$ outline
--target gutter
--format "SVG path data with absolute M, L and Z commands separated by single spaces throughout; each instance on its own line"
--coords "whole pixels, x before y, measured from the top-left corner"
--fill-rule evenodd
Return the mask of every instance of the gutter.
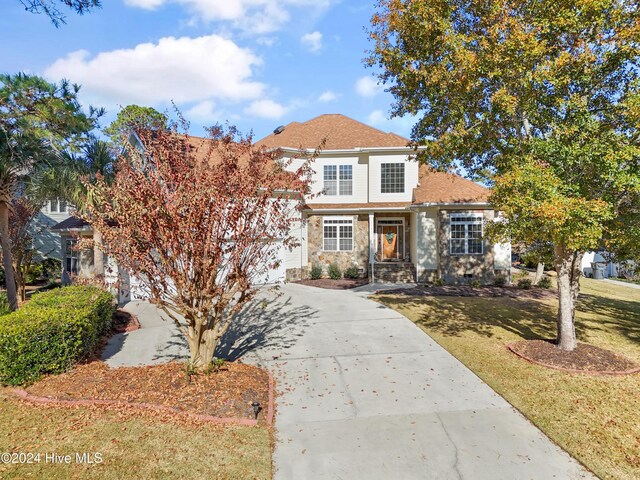
M 410 204 L 405 207 L 371 207 L 349 208 L 340 208 L 338 203 L 336 208 L 325 208 L 321 209 L 305 208 L 305 212 L 325 213 L 336 212 L 363 212 L 361 213 L 384 211 L 392 212 L 405 211 L 413 211 L 420 208 L 435 207 L 457 207 L 461 208 L 478 207 L 491 207 L 491 203 L 485 202 L 459 203 L 452 202 L 425 202 L 427 203 L 415 204 Z
M 491 207 L 491 204 L 487 202 L 467 202 L 463 203 L 457 202 L 424 202 L 426 203 L 412 204 L 408 207 L 411 211 L 419 208 L 432 207 L 487 207 Z
M 304 212 L 319 213 L 342 212 L 346 213 L 349 212 L 359 212 L 364 213 L 385 211 L 390 212 L 404 212 L 408 210 L 408 207 L 372 207 L 368 208 L 341 208 L 319 209 L 304 209 Z
M 381 152 L 417 152 L 425 149 L 427 147 L 417 147 L 417 148 L 406 146 L 403 147 L 399 146 L 397 147 L 356 147 L 349 149 L 333 149 L 319 150 L 320 155 L 327 154 L 347 154 L 352 153 Z M 308 154 L 313 154 L 317 149 L 303 148 L 304 149 L 289 147 L 278 147 L 267 150 L 270 151 L 280 150 L 289 153 L 298 153 L 302 152 Z

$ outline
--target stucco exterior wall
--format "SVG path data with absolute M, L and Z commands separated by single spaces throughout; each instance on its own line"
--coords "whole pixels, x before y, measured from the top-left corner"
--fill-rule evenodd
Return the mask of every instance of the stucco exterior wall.
M 329 215 L 312 215 L 308 217 L 307 227 L 308 235 L 308 266 L 309 268 L 315 265 L 321 266 L 326 274 L 329 264 L 336 263 L 343 272 L 347 268 L 355 265 L 360 268 L 364 275 L 368 275 L 369 247 L 369 238 L 368 215 L 338 215 L 341 217 L 352 217 L 354 220 L 354 238 L 352 251 L 323 251 L 323 219 L 332 217 Z
M 437 208 L 429 208 L 418 211 L 416 215 L 417 253 L 416 265 L 418 282 L 432 282 L 436 278 L 439 265 L 438 242 L 438 212 Z
M 494 252 L 492 244 L 487 239 L 483 239 L 483 254 L 469 255 L 452 255 L 449 250 L 450 230 L 450 213 L 482 213 L 485 224 L 493 221 L 494 215 L 493 210 L 441 210 L 438 215 L 439 225 L 439 265 L 441 278 L 447 283 L 457 284 L 470 283 L 477 280 L 482 284 L 492 284 L 495 278 L 494 263 Z

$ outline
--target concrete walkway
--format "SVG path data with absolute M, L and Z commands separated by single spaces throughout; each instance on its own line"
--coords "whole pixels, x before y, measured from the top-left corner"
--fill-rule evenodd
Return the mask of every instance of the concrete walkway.
M 188 359 L 188 348 L 184 339 L 173 322 L 165 318 L 164 314 L 153 305 L 140 301 L 133 301 L 126 304 L 122 309 L 137 316 L 142 328 L 131 332 L 116 334 L 110 340 L 102 354 L 102 358 L 110 367 L 152 365 L 183 358 Z
M 468 479 L 480 480 L 561 479 L 593 478 L 483 382 L 402 315 L 363 297 L 367 292 L 325 290 L 288 283 L 277 298 L 272 291 L 265 291 L 244 309 L 216 352 L 216 356 L 264 365 L 275 374 L 278 390 L 276 423 L 277 441 L 274 457 L 276 480 Z M 171 322 L 162 320 L 156 307 L 143 302 L 131 302 L 124 308 L 138 315 L 143 329 L 113 337 L 102 358 L 111 366 L 154 364 L 185 357 L 187 352 L 184 342 Z
M 631 288 L 638 289 L 640 289 L 640 284 L 620 281 L 609 279 L 604 279 L 603 281 L 614 285 Z
M 561 479 L 594 478 L 477 377 L 411 322 L 396 312 L 348 291 L 325 290 L 288 283 L 279 299 L 266 296 L 262 306 L 243 316 L 247 327 L 255 320 L 264 324 L 258 330 L 273 329 L 274 336 L 254 337 L 247 342 L 254 347 L 244 358 L 268 366 L 276 376 L 280 395 L 277 400 L 275 467 L 275 480 L 346 479 Z M 241 328 L 236 333 L 241 344 L 247 343 Z

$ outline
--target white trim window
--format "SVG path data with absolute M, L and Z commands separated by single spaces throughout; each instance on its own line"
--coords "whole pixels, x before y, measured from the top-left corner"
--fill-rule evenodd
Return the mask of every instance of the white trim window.
M 64 265 L 64 269 L 67 273 L 75 275 L 79 274 L 79 253 L 77 247 L 78 243 L 78 239 L 65 239 Z
M 324 188 L 324 194 L 333 196 L 340 195 L 352 195 L 353 187 L 353 169 L 352 165 L 325 165 L 323 170 Z
M 68 207 L 69 207 L 66 201 L 62 199 L 52 199 L 50 200 L 49 201 L 49 212 L 52 213 L 68 213 Z
M 323 220 L 323 251 L 353 251 L 353 218 L 349 217 L 325 217 Z
M 405 193 L 405 163 L 382 163 L 380 168 L 381 176 L 381 193 Z
M 483 215 L 474 213 L 456 213 L 450 215 L 450 255 L 479 255 L 483 254 Z

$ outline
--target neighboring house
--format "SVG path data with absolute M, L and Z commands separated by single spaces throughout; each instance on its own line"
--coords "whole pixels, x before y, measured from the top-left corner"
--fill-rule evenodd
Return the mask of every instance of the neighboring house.
M 59 199 L 50 199 L 44 206 L 31 224 L 31 230 L 33 238 L 32 244 L 39 258 L 54 258 L 60 260 L 63 258 L 63 250 L 59 233 L 55 231 L 51 230 L 52 227 L 70 217 L 72 207 L 66 201 Z
M 485 225 L 494 220 L 495 213 L 487 201 L 489 190 L 460 176 L 434 171 L 412 159 L 413 150 L 407 139 L 395 134 L 383 132 L 342 115 L 322 115 L 304 123 L 292 122 L 255 143 L 272 148 L 281 148 L 285 157 L 295 158 L 301 148 L 312 151 L 324 142 L 322 150 L 312 167 L 314 171 L 313 193 L 319 195 L 308 199 L 299 235 L 302 246 L 286 257 L 286 276 L 289 280 L 304 277 L 312 265 L 318 265 L 326 270 L 331 263 L 336 263 L 342 270 L 355 265 L 362 274 L 375 280 L 429 282 L 440 278 L 449 283 L 493 283 L 496 274 L 510 275 L 510 245 L 493 245 L 483 237 Z
M 606 252 L 601 250 L 602 251 L 590 251 L 585 253 L 582 259 L 581 268 L 582 273 L 587 277 L 594 277 L 594 273 L 593 268 L 594 264 L 598 264 L 602 270 L 603 277 L 605 278 L 622 276 L 632 274 L 630 273 L 636 274 L 637 266 L 633 261 L 621 262 L 613 262 L 608 259 Z
M 386 133 L 344 116 L 322 115 L 304 123 L 294 122 L 279 128 L 272 134 L 260 140 L 255 144 L 281 150 L 285 158 L 296 158 L 302 149 L 312 152 L 324 142 L 323 149 L 313 164 L 313 192 L 306 200 L 306 206 L 293 233 L 301 245 L 291 250 L 281 249 L 282 266 L 263 279 L 264 284 L 305 278 L 313 265 L 319 265 L 326 271 L 330 263 L 336 263 L 342 271 L 355 265 L 361 274 L 375 281 L 407 281 L 430 282 L 440 278 L 449 283 L 469 283 L 476 280 L 484 284 L 492 283 L 498 274 L 509 276 L 511 252 L 509 244 L 493 244 L 483 237 L 486 224 L 494 220 L 495 213 L 487 201 L 489 190 L 460 176 L 434 171 L 412 159 L 414 152 L 407 139 L 392 133 Z M 75 235 L 91 235 L 90 226 L 79 220 L 71 218 L 53 227 L 61 236 L 64 269 L 73 274 L 90 275 L 93 268 L 92 253 L 82 254 L 72 249 Z M 294 160 L 289 168 L 295 170 L 303 160 Z M 114 273 L 123 281 L 123 272 Z

